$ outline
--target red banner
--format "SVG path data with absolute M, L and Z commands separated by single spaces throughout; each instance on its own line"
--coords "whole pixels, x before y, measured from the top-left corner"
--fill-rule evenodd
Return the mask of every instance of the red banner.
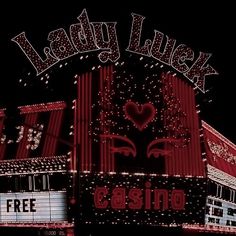
M 204 130 L 205 147 L 208 164 L 212 165 L 212 166 L 233 176 L 236 177 L 236 145 L 234 144 L 218 132 L 205 122 L 202 122 Z

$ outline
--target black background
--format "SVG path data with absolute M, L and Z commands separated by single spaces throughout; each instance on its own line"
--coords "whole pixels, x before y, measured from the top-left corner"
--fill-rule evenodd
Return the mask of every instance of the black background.
M 234 111 L 236 96 L 235 90 L 234 65 L 235 61 L 234 57 L 235 51 L 235 16 L 233 3 L 219 2 L 214 2 L 206 4 L 204 1 L 177 1 L 144 1 L 127 5 L 128 3 L 109 1 L 96 1 L 96 4 L 91 1 L 67 1 L 48 2 L 34 1 L 30 3 L 22 1 L 20 3 L 12 2 L 7 2 L 1 7 L 0 22 L 0 53 L 1 58 L 0 107 L 13 107 L 17 105 L 24 105 L 47 100 L 47 95 L 51 98 L 53 93 L 56 93 L 58 99 L 62 99 L 70 93 L 65 85 L 69 81 L 63 76 L 59 76 L 57 82 L 47 91 L 37 86 L 37 82 L 36 73 L 33 67 L 20 49 L 11 39 L 22 31 L 26 31 L 26 36 L 39 53 L 42 53 L 44 47 L 49 45 L 47 38 L 49 32 L 62 27 L 68 32 L 70 24 L 77 23 L 77 17 L 85 7 L 86 7 L 90 21 L 118 21 L 117 30 L 121 53 L 123 53 L 128 44 L 132 12 L 146 16 L 144 26 L 143 39 L 148 38 L 153 38 L 154 28 L 173 38 L 177 39 L 177 44 L 184 43 L 192 48 L 197 56 L 199 51 L 213 53 L 208 63 L 218 71 L 219 75 L 206 77 L 206 89 L 210 89 L 210 92 L 203 96 L 200 102 L 201 108 L 201 117 L 231 140 L 236 143 L 236 127 L 235 125 L 236 115 Z M 19 79 L 27 76 L 30 72 L 30 87 L 26 89 L 19 85 Z M 210 99 L 214 100 L 210 103 L 206 103 Z M 59 70 L 57 65 L 53 70 Z

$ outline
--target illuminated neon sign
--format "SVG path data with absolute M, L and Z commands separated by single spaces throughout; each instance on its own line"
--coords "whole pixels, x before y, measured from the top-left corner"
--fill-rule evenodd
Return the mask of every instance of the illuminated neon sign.
M 123 172 L 125 173 L 80 173 L 80 189 L 78 201 L 80 202 L 80 209 L 78 213 L 78 221 L 84 224 L 147 224 L 157 225 L 168 224 L 199 223 L 204 223 L 205 204 L 206 192 L 206 179 L 194 177 L 172 177 L 153 174 L 135 173 L 132 174 Z
M 98 58 L 103 63 L 110 61 L 111 62 L 116 62 L 120 57 L 120 51 L 116 27 L 118 22 L 90 22 L 85 8 L 77 18 L 79 22 L 71 25 L 69 29 L 69 36 L 66 32 L 65 29 L 61 28 L 51 31 L 48 35 L 49 47 L 45 47 L 43 57 L 38 53 L 26 37 L 25 31 L 12 38 L 12 41 L 18 44 L 21 49 L 35 68 L 38 75 L 42 73 L 60 61 L 78 54 L 98 51 Z M 217 75 L 218 73 L 213 67 L 206 63 L 211 56 L 211 54 L 202 52 L 196 57 L 194 51 L 188 46 L 184 44 L 176 45 L 176 39 L 170 37 L 155 29 L 153 39 L 146 39 L 143 46 L 141 45 L 142 27 L 145 17 L 132 13 L 132 25 L 130 34 L 129 44 L 125 51 L 152 58 L 170 66 L 185 76 L 190 81 L 196 85 L 202 92 L 205 92 L 205 77 L 211 75 Z M 165 37 L 167 43 L 162 43 Z M 107 39 L 105 40 L 104 34 L 107 34 Z M 189 66 L 189 61 L 191 65 Z
M 183 190 L 177 189 L 170 190 L 164 189 L 151 189 L 151 183 L 146 181 L 145 185 L 145 189 L 137 188 L 126 189 L 126 187 L 117 187 L 110 189 L 107 187 L 96 187 L 94 194 L 94 204 L 96 208 L 101 209 L 105 209 L 110 207 L 113 209 L 143 209 L 148 210 L 152 209 L 157 210 L 165 210 L 169 209 L 178 210 L 184 210 L 185 206 L 185 194 Z M 107 200 L 107 195 L 110 194 L 110 200 Z M 151 196 L 154 195 L 154 197 Z

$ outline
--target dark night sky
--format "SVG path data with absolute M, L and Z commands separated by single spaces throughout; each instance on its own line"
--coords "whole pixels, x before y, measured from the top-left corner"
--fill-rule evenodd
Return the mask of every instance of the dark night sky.
M 36 88 L 22 89 L 18 82 L 20 78 L 26 77 L 30 71 L 30 83 L 33 85 L 36 73 L 33 67 L 20 49 L 15 43 L 11 42 L 11 38 L 24 31 L 33 45 L 41 52 L 44 46 L 48 46 L 47 36 L 49 32 L 61 27 L 68 31 L 70 25 L 77 22 L 76 18 L 81 12 L 83 8 L 87 9 L 88 15 L 91 21 L 118 21 L 117 30 L 121 53 L 125 52 L 128 43 L 131 24 L 131 13 L 133 12 L 146 16 L 144 27 L 144 37 L 152 39 L 154 28 L 176 39 L 178 44 L 183 43 L 189 46 L 195 51 L 196 55 L 200 51 L 212 53 L 209 63 L 219 72 L 219 76 L 206 77 L 206 88 L 211 91 L 202 98 L 206 100 L 210 97 L 214 101 L 208 105 L 202 101 L 201 104 L 201 117 L 230 139 L 236 143 L 236 125 L 235 127 L 236 114 L 234 110 L 236 98 L 235 87 L 236 84 L 234 76 L 235 61 L 234 56 L 236 50 L 235 43 L 235 16 L 233 4 L 217 3 L 205 5 L 204 1 L 190 1 L 186 5 L 181 1 L 174 4 L 169 1 L 155 1 L 155 6 L 144 0 L 142 4 L 135 4 L 131 6 L 116 2 L 105 3 L 100 1 L 93 5 L 91 0 L 84 3 L 81 1 L 60 1 L 56 4 L 47 5 L 40 1 L 32 3 L 29 5 L 21 1 L 21 5 L 13 3 L 7 3 L 5 7 L 1 6 L 1 17 L 0 21 L 1 27 L 0 41 L 1 63 L 0 107 L 9 107 L 20 105 L 30 104 L 34 101 Z M 61 98 L 68 92 L 64 86 L 66 82 L 66 78 L 60 78 L 55 85 L 60 87 L 60 92 L 64 88 Z M 39 102 L 41 98 L 45 100 L 44 92 L 38 89 L 37 97 Z M 58 70 L 57 66 L 54 70 Z

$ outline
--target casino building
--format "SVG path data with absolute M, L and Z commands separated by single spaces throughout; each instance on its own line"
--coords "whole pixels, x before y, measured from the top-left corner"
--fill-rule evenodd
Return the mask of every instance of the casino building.
M 144 81 L 152 87 L 139 83 L 134 88 L 141 88 L 135 93 L 131 93 L 131 89 L 126 87 L 132 76 L 128 78 L 123 67 L 109 65 L 75 76 L 78 94 L 72 103 L 60 101 L 21 106 L 17 108 L 16 117 L 8 117 L 7 109 L 0 109 L 0 231 L 12 235 L 58 235 L 63 236 L 112 234 L 124 234 L 129 227 L 135 232 L 163 235 L 167 232 L 173 232 L 177 235 L 196 235 L 216 233 L 227 234 L 236 234 L 236 146 L 199 117 L 199 111 L 196 102 L 196 90 L 187 82 L 169 73 L 149 74 Z M 123 85 L 127 93 L 120 93 Z M 140 73 L 135 66 L 134 73 Z M 121 73 L 126 80 L 122 82 Z M 119 87 L 119 94 L 115 93 Z

